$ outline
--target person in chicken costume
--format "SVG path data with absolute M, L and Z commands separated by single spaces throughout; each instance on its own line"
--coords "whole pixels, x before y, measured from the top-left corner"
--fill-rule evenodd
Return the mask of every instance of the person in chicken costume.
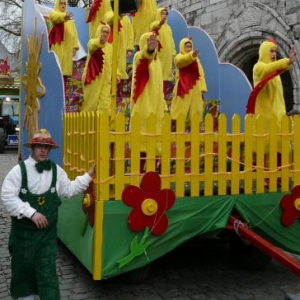
M 247 105 L 246 113 L 263 115 L 266 122 L 265 125 L 265 131 L 269 133 L 269 121 L 272 115 L 276 115 L 279 125 L 282 116 L 286 114 L 286 110 L 281 79 L 279 75 L 285 71 L 290 69 L 291 64 L 296 60 L 296 53 L 294 47 L 291 48 L 289 58 L 284 58 L 277 60 L 277 43 L 273 40 L 266 40 L 260 45 L 259 52 L 259 58 L 253 69 L 253 82 L 254 88 L 250 95 Z
M 76 53 L 79 48 L 77 31 L 76 28 L 72 13 L 66 11 L 67 0 L 56 0 L 54 5 L 54 9 L 49 14 L 49 19 L 53 25 L 51 28 L 48 36 L 50 49 L 55 52 L 58 58 L 62 73 L 66 83 L 66 77 L 71 76 L 73 71 L 73 57 Z
M 141 133 L 147 132 L 147 119 L 152 112 L 156 117 L 156 134 L 161 134 L 162 130 L 162 122 L 164 113 L 167 109 L 163 93 L 163 83 L 160 59 L 157 56 L 157 50 L 158 42 L 156 34 L 153 32 L 149 32 L 142 35 L 139 43 L 140 50 L 134 55 L 133 64 L 131 96 L 131 117 L 135 117 L 135 114 L 139 114 L 141 122 Z M 141 158 L 146 158 L 146 144 L 144 141 L 141 145 L 140 151 L 141 153 Z M 161 151 L 161 146 L 158 142 L 156 145 L 156 155 L 160 155 Z M 143 171 L 143 161 L 141 161 L 140 170 Z
M 119 78 L 122 80 L 129 79 L 128 75 L 126 71 L 127 63 L 127 58 L 130 58 L 132 56 L 134 48 L 133 43 L 133 28 L 131 22 L 129 18 L 126 14 L 122 14 L 117 18 L 119 19 L 118 24 L 118 53 L 117 58 L 118 56 L 118 61 L 117 65 L 118 65 Z M 110 33 L 109 42 L 113 44 L 113 32 L 114 12 L 110 11 L 105 14 L 105 19 L 106 23 L 110 25 L 111 29 Z
M 110 0 L 93 0 L 88 16 L 86 22 L 90 24 L 89 29 L 89 35 L 90 39 L 95 37 L 96 32 L 98 27 L 100 23 L 105 21 L 105 14 L 112 9 L 111 6 Z
M 160 43 L 161 47 L 159 49 L 158 54 L 162 67 L 163 76 L 164 84 L 164 96 L 167 92 L 167 86 L 168 82 L 172 80 L 172 68 L 173 64 L 172 63 L 176 53 L 172 30 L 170 26 L 167 24 L 168 16 L 168 12 L 167 8 L 163 7 L 162 8 L 158 8 L 155 21 L 151 23 L 150 28 L 151 31 L 158 31 L 158 39 Z
M 134 45 L 139 45 L 139 43 L 141 36 L 145 33 L 149 32 L 150 25 L 155 19 L 156 14 L 157 10 L 157 4 L 156 0 L 140 0 L 139 5 L 137 12 L 133 14 L 132 22 L 134 34 Z
M 205 76 L 203 68 L 198 57 L 198 50 L 193 50 L 193 44 L 191 38 L 183 38 L 180 42 L 180 53 L 175 56 L 176 76 L 176 81 L 173 93 L 173 99 L 171 105 L 171 116 L 172 120 L 176 120 L 181 113 L 187 120 L 194 114 L 198 114 L 200 117 L 200 121 L 202 121 L 203 115 L 203 95 L 207 90 Z
M 277 43 L 273 40 L 266 40 L 261 43 L 259 50 L 259 58 L 253 69 L 253 82 L 254 88 L 249 97 L 246 109 L 246 113 L 251 114 L 262 115 L 264 118 L 264 132 L 269 133 L 270 131 L 270 120 L 273 114 L 277 117 L 278 130 L 280 130 L 281 119 L 286 113 L 282 82 L 279 75 L 285 71 L 290 69 L 290 67 L 296 59 L 296 53 L 294 47 L 291 46 L 289 58 L 284 58 L 277 60 Z M 277 164 L 281 166 L 281 143 L 278 143 L 277 148 L 278 153 L 277 156 Z M 269 153 L 269 143 L 265 142 L 265 151 Z M 265 161 L 265 165 L 268 166 L 268 158 L 266 154 Z
M 102 112 L 107 111 L 110 115 L 111 109 L 111 87 L 112 65 L 112 45 L 108 43 L 108 39 L 110 32 L 109 24 L 101 23 L 98 27 L 95 38 L 90 39 L 88 43 L 88 55 L 83 74 L 82 81 L 84 101 L 80 111 L 98 111 Z

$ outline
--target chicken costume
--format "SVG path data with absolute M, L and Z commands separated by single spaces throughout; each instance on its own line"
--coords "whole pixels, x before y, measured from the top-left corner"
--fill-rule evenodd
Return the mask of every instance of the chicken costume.
M 278 126 L 280 126 L 282 116 L 286 114 L 286 110 L 281 79 L 279 74 L 289 69 L 290 67 L 288 58 L 283 58 L 279 60 L 271 61 L 270 54 L 271 47 L 277 49 L 277 45 L 275 41 L 267 40 L 261 44 L 259 51 L 259 58 L 253 69 L 253 82 L 254 88 L 249 98 L 247 106 L 247 113 L 258 114 L 264 116 L 265 122 L 265 132 L 270 132 L 269 123 L 272 115 L 276 116 L 278 120 Z
M 168 12 L 166 8 L 162 7 L 157 10 L 156 19 L 150 26 L 150 31 L 158 31 L 158 38 L 162 48 L 159 49 L 158 56 L 160 60 L 162 66 L 163 78 L 164 81 L 172 81 L 172 64 L 173 58 L 176 54 L 175 43 L 174 45 L 173 35 L 171 27 L 167 23 L 167 18 L 164 24 L 160 25 L 160 22 L 162 18 L 161 14 L 164 11 Z
M 74 20 L 72 19 L 66 21 L 65 18 L 67 13 L 66 9 L 62 10 L 59 6 L 61 0 L 55 0 L 54 10 L 49 13 L 49 19 L 53 25 L 49 33 L 49 45 L 51 50 L 56 53 L 59 61 L 63 76 L 71 76 L 73 69 L 73 50 L 79 50 L 78 37 L 77 32 Z
M 134 34 L 134 45 L 139 45 L 139 42 L 141 37 L 144 33 L 149 32 L 150 25 L 155 19 L 156 14 L 157 10 L 157 5 L 156 0 L 140 0 L 138 10 L 134 15 L 132 19 L 132 22 Z
M 193 57 L 193 49 L 189 52 L 185 52 L 185 47 L 186 43 L 190 43 L 193 45 L 191 38 L 185 38 L 180 41 L 180 53 L 176 55 L 175 59 L 176 73 L 176 82 L 173 93 L 174 97 L 171 104 L 171 118 L 176 119 L 181 113 L 186 119 L 194 114 L 198 114 L 200 117 L 201 121 L 203 117 L 203 102 L 202 93 L 205 93 L 207 90 L 204 72 L 202 66 L 198 57 Z
M 134 49 L 133 44 L 133 28 L 130 20 L 128 16 L 124 15 L 119 17 L 118 34 L 119 37 L 118 42 L 118 77 L 121 79 L 129 79 L 127 72 L 126 74 L 127 60 L 127 52 L 129 51 L 133 52 Z M 113 26 L 114 12 L 110 11 L 106 13 L 105 18 L 106 22 L 112 27 Z M 113 43 L 113 28 L 111 28 L 109 43 Z
M 98 27 L 95 38 L 90 39 L 88 43 L 88 55 L 83 74 L 82 81 L 84 101 L 82 106 L 81 111 L 101 111 L 99 112 L 107 111 L 110 115 L 111 109 L 111 87 L 112 65 L 112 45 L 107 42 L 101 45 L 100 40 L 101 32 L 104 27 L 111 28 L 106 24 L 100 24 Z
M 98 27 L 100 23 L 105 21 L 105 14 L 112 9 L 111 8 L 110 0 L 93 0 L 93 2 L 91 6 L 87 20 L 87 23 L 90 23 L 89 31 L 89 35 L 90 39 L 95 37 L 96 32 Z
M 146 33 L 141 36 L 139 47 L 141 48 L 135 55 L 133 61 L 133 70 L 131 94 L 131 118 L 136 114 L 140 114 L 141 126 L 141 132 L 143 133 L 147 132 L 147 119 L 151 113 L 154 113 L 156 117 L 156 133 L 161 135 L 162 127 L 162 123 L 164 112 L 167 108 L 164 98 L 163 91 L 163 82 L 160 62 L 157 56 L 157 49 L 151 53 L 148 52 L 147 47 L 147 39 L 155 33 Z M 161 153 L 161 145 L 157 143 L 156 150 L 157 155 Z M 142 152 L 146 152 L 146 143 L 142 143 L 140 151 Z

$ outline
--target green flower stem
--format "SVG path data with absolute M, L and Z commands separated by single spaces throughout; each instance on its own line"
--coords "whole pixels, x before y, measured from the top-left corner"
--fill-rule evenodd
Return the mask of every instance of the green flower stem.
M 136 257 L 144 253 L 150 244 L 149 242 L 146 242 L 146 240 L 149 235 L 149 230 L 150 230 L 147 226 L 144 233 L 144 234 L 140 242 L 138 242 L 138 236 L 135 236 L 130 245 L 130 253 L 126 256 L 118 261 L 118 267 L 121 268 L 128 264 L 129 263 Z

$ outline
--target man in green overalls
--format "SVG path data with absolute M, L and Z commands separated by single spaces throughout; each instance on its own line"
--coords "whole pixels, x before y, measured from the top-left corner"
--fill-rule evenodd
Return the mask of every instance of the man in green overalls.
M 94 175 L 95 171 L 94 165 L 86 174 L 77 177 L 74 181 L 70 181 L 62 168 L 48 159 L 50 150 L 59 148 L 47 130 L 41 129 L 35 133 L 31 141 L 24 145 L 31 148 L 31 156 L 14 167 L 5 178 L 2 187 L 1 196 L 4 206 L 11 216 L 12 220 L 9 244 L 9 250 L 12 258 L 11 263 L 12 272 L 11 285 L 11 295 L 16 298 L 20 297 L 24 300 L 34 300 L 35 295 L 39 295 L 40 300 L 60 300 L 58 277 L 56 273 L 57 237 L 57 226 L 58 208 L 61 202 L 60 197 L 63 196 L 69 198 L 86 190 Z

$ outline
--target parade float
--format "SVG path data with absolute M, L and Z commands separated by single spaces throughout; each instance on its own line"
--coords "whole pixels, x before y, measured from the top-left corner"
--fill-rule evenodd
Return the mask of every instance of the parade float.
M 300 132 L 300 118 L 284 116 L 280 134 L 275 130 L 266 135 L 263 131 L 263 118 L 245 114 L 245 106 L 252 88 L 243 72 L 231 64 L 220 62 L 212 39 L 201 28 L 189 27 L 180 13 L 174 9 L 169 11 L 169 24 L 172 28 L 176 46 L 183 37 L 192 37 L 195 48 L 199 49 L 208 87 L 205 104 L 205 118 L 202 124 L 195 115 L 187 128 L 184 118 L 177 118 L 176 130 L 171 130 L 171 120 L 168 112 L 164 115 L 162 135 L 155 135 L 155 115 L 149 116 L 147 132 L 140 134 L 140 116 L 131 117 L 128 113 L 129 97 L 118 98 L 113 83 L 112 96 L 115 109 L 112 117 L 96 112 L 79 113 L 82 91 L 80 85 L 81 60 L 74 62 L 77 66 L 67 90 L 64 94 L 63 80 L 56 57 L 48 48 L 46 18 L 32 0 L 25 0 L 23 10 L 21 73 L 20 158 L 28 157 L 28 149 L 22 146 L 37 128 L 47 128 L 61 147 L 59 151 L 51 151 L 51 158 L 65 169 L 71 179 L 87 170 L 96 163 L 96 175 L 87 192 L 62 203 L 59 213 L 58 232 L 59 238 L 90 272 L 95 280 L 105 279 L 120 275 L 132 275 L 137 280 L 143 280 L 151 263 L 196 236 L 206 237 L 216 236 L 228 239 L 236 259 L 242 266 L 255 269 L 263 268 L 273 257 L 298 275 L 300 274 L 299 263 L 285 252 L 300 254 L 299 236 L 300 232 L 300 176 L 300 157 L 296 155 L 300 150 L 300 140 L 295 133 Z M 86 10 L 72 8 L 81 44 L 85 49 L 88 39 L 88 29 L 85 22 Z M 140 146 L 142 142 L 147 144 L 145 171 L 140 173 Z M 282 142 L 282 163 L 277 167 L 277 140 Z M 269 167 L 264 166 L 265 142 L 270 144 Z M 155 145 L 161 143 L 161 156 L 156 156 Z M 266 178 L 270 182 L 267 190 L 263 184 Z M 272 128 L 276 128 L 277 120 L 272 118 Z M 117 0 L 114 9 L 118 11 Z

